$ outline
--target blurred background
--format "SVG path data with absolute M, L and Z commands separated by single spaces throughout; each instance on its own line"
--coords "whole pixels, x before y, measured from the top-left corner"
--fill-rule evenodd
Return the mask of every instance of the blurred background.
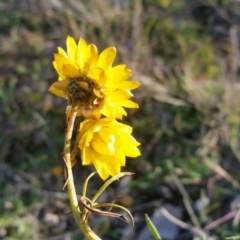
M 146 228 L 144 213 L 151 217 L 163 239 L 177 240 L 206 239 L 224 239 L 231 236 L 236 236 L 240 231 L 239 221 L 240 215 L 240 154 L 239 135 L 240 121 L 239 46 L 240 0 L 124 0 L 85 1 L 75 0 L 20 0 L 0 0 L 0 239 L 9 240 L 72 240 L 84 239 L 71 216 L 67 192 L 62 190 L 64 182 L 61 154 L 63 149 L 66 101 L 48 93 L 47 89 L 58 77 L 52 66 L 53 55 L 59 45 L 64 48 L 67 35 L 73 36 L 77 41 L 81 36 L 89 43 L 94 43 L 100 51 L 109 46 L 116 46 L 118 53 L 115 65 L 125 63 L 134 73 L 132 79 L 140 81 L 142 86 L 134 92 L 134 100 L 139 103 L 140 109 L 128 111 L 128 117 L 122 121 L 134 127 L 134 137 L 141 142 L 142 156 L 136 159 L 128 159 L 125 171 L 133 171 L 136 175 L 124 178 L 110 186 L 98 201 L 110 202 L 118 196 L 126 196 L 116 201 L 131 210 L 135 220 L 135 228 L 120 220 L 90 215 L 90 226 L 105 240 L 149 240 L 153 239 Z M 93 171 L 93 167 L 81 167 L 80 160 L 74 169 L 77 192 L 81 193 L 83 180 Z M 103 183 L 97 175 L 91 179 L 88 195 L 90 198 Z

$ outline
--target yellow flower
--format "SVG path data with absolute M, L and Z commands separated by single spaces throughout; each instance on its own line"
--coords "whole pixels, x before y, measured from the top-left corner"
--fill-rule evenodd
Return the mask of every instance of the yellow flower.
M 80 124 L 80 136 L 79 147 L 81 150 L 81 157 L 83 165 L 88 165 L 93 164 L 96 170 L 100 176 L 103 180 L 107 179 L 109 175 L 114 176 L 121 172 L 121 166 L 125 166 L 126 157 L 136 157 L 141 155 L 139 149 L 136 147 L 140 145 L 132 136 L 132 128 L 129 126 L 118 122 L 114 119 L 103 118 L 101 119 L 92 119 L 86 120 Z
M 59 76 L 58 82 L 53 83 L 49 90 L 52 93 L 60 97 L 68 99 L 70 105 L 79 105 L 79 111 L 77 112 L 87 118 L 100 118 L 102 114 L 109 118 L 115 118 L 122 119 L 122 116 L 127 114 L 123 107 L 132 108 L 138 108 L 137 104 L 129 99 L 133 96 L 130 90 L 132 90 L 139 87 L 140 83 L 136 81 L 126 81 L 132 74 L 131 70 L 127 69 L 125 65 L 118 65 L 112 68 L 112 65 L 116 55 L 116 49 L 113 47 L 109 47 L 99 54 L 96 46 L 92 44 L 87 45 L 81 37 L 77 45 L 72 37 L 68 36 L 66 41 L 67 49 L 66 53 L 60 46 L 58 49 L 58 53 L 54 55 L 54 59 L 53 64 Z

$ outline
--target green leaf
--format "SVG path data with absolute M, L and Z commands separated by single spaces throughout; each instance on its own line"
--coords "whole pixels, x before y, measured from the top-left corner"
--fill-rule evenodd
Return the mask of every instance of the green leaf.
M 104 191 L 111 183 L 117 180 L 119 180 L 119 178 L 130 175 L 131 175 L 135 174 L 131 172 L 123 172 L 111 178 L 102 185 L 102 186 L 94 196 L 92 199 L 92 203 L 94 203 L 97 199 Z
M 225 240 L 239 240 L 240 238 L 239 234 L 238 236 L 226 237 Z
M 84 182 L 83 187 L 83 189 L 82 196 L 86 197 L 86 194 L 88 182 L 92 176 L 93 176 L 97 173 L 95 172 L 92 173 L 88 176 Z
M 149 217 L 147 216 L 149 215 L 145 214 L 145 217 L 147 225 L 149 229 L 149 230 L 154 238 L 156 240 L 160 240 L 162 239 L 159 234 L 156 228 Z

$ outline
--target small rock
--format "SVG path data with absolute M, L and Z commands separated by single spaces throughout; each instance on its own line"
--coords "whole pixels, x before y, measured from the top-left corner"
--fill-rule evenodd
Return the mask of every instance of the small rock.
M 0 238 L 2 238 L 6 236 L 7 232 L 8 231 L 4 228 L 0 228 Z
M 59 219 L 58 215 L 51 213 L 46 213 L 44 216 L 44 222 L 50 225 L 55 226 L 59 224 Z
M 231 202 L 230 206 L 231 210 L 233 210 L 240 209 L 240 195 L 237 195 L 235 199 Z

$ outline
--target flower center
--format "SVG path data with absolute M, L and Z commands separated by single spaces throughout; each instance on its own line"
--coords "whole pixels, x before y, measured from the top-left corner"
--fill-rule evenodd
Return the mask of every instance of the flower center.
M 102 90 L 97 83 L 96 83 L 91 79 L 87 77 L 78 77 L 76 78 L 72 78 L 70 83 L 68 87 L 68 96 L 69 102 L 71 105 L 75 105 L 75 104 L 86 109 L 92 109 L 97 105 L 103 100 L 103 95 Z

